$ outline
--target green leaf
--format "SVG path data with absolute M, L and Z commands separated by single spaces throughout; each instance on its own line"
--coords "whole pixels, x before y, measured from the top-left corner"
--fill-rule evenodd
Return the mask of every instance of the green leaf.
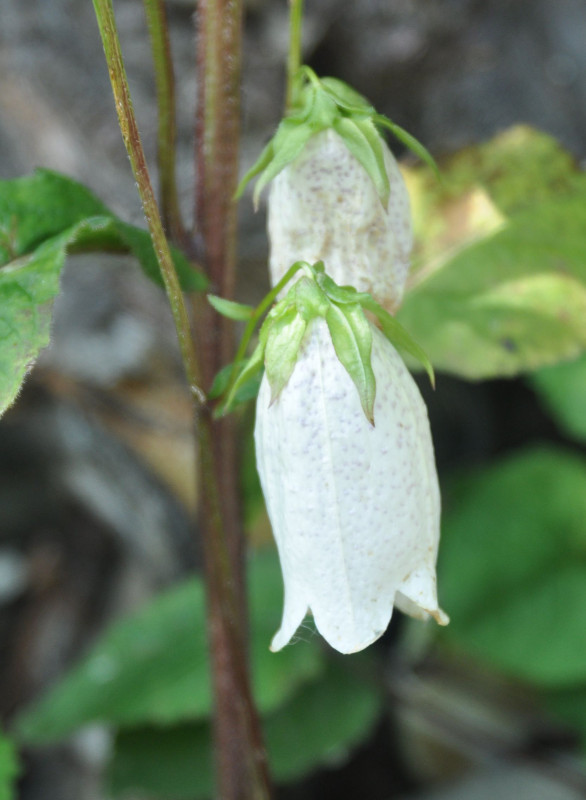
M 230 412 L 238 403 L 243 402 L 242 398 L 248 398 L 254 390 L 254 387 L 260 387 L 260 381 L 264 365 L 264 360 L 265 342 L 261 340 L 253 352 L 248 360 L 244 362 L 244 366 L 236 376 L 231 386 L 227 391 L 227 395 L 226 399 L 220 406 L 218 410 L 218 415 L 222 416 Z
M 0 800 L 16 800 L 14 783 L 20 773 L 20 769 L 15 748 L 10 739 L 0 732 Z
M 368 420 L 374 425 L 374 405 L 376 390 L 376 380 L 371 366 L 372 336 L 370 325 L 359 304 L 347 304 L 341 307 L 332 302 L 326 314 L 326 320 L 336 354 L 338 358 L 350 376 L 358 391 L 362 407 Z
M 0 415 L 13 402 L 26 375 L 49 340 L 52 304 L 59 291 L 60 276 L 68 252 L 112 251 L 135 254 L 148 277 L 162 283 L 154 251 L 148 233 L 118 220 L 84 187 L 69 179 L 51 172 L 39 171 L 32 176 L 11 181 L 0 181 Z M 175 250 L 175 263 L 185 288 L 202 290 L 206 280 Z
M 57 741 L 86 723 L 98 721 L 125 726 L 143 724 L 160 724 L 205 718 L 210 713 L 211 701 L 209 684 L 204 592 L 200 579 L 193 579 L 163 593 L 130 617 L 114 624 L 102 637 L 87 656 L 47 695 L 19 718 L 17 726 L 20 737 L 29 742 Z M 323 667 L 321 650 L 303 642 L 274 655 L 268 649 L 271 637 L 278 627 L 282 605 L 282 583 L 276 553 L 265 552 L 251 559 L 249 572 L 252 639 L 251 647 L 255 694 L 260 710 L 267 712 L 279 706 L 304 682 L 317 676 Z
M 214 308 L 219 313 L 224 316 L 233 320 L 240 321 L 248 321 L 253 315 L 255 310 L 252 306 L 228 300 L 212 294 L 207 294 L 208 301 Z
M 376 691 L 359 680 L 351 670 L 334 661 L 329 666 L 323 678 L 305 686 L 283 707 L 266 718 L 265 731 L 272 774 L 279 784 L 299 778 L 321 765 L 338 764 L 348 758 L 352 749 L 369 733 L 380 712 L 380 698 Z M 211 769 L 212 762 L 209 727 L 203 723 L 172 728 L 149 728 L 123 732 L 117 737 L 114 758 L 109 771 L 109 788 L 114 797 L 129 792 L 143 792 L 152 797 L 168 800 L 188 800 L 211 797 L 213 793 Z
M 542 399 L 546 407 L 564 432 L 581 441 L 586 443 L 586 355 L 574 361 L 562 363 L 554 366 L 545 368 L 534 374 L 531 379 L 534 387 Z
M 586 349 L 586 180 L 581 180 L 571 194 L 544 201 L 531 209 L 517 214 L 501 229 L 455 253 L 448 254 L 422 277 L 406 298 L 398 318 L 425 350 L 435 368 L 473 379 L 516 374 L 577 356 Z
M 586 681 L 586 638 L 584 634 L 584 610 L 586 600 L 586 460 L 551 447 L 522 452 L 490 468 L 462 478 L 444 490 L 444 517 L 438 569 L 438 580 L 443 606 L 450 615 L 451 623 L 444 635 L 447 640 L 517 677 L 544 687 L 569 687 Z
M 582 741 L 582 747 L 586 749 L 586 685 L 577 686 L 569 689 L 553 690 L 548 691 L 543 695 L 546 707 L 559 718 L 576 729 Z
M 149 277 L 162 286 L 162 281 L 156 258 L 148 232 L 120 220 L 96 197 L 86 187 L 63 175 L 49 170 L 37 170 L 33 175 L 13 180 L 0 181 L 0 267 L 4 267 L 24 256 L 30 255 L 46 240 L 69 231 L 68 252 L 112 251 L 133 254 Z M 207 284 L 206 278 L 195 270 L 180 252 L 173 248 L 174 262 L 184 290 L 201 291 Z
M 341 136 L 349 150 L 364 168 L 374 184 L 382 204 L 386 207 L 389 201 L 390 189 L 390 184 L 384 160 L 383 141 L 378 133 L 371 120 L 367 118 L 361 119 L 342 117 L 336 120 L 333 126 L 335 131 Z
M 113 797 L 137 795 L 166 800 L 208 800 L 214 796 L 213 758 L 210 725 L 206 723 L 193 723 L 167 727 L 150 727 L 124 730 L 117 733 L 114 755 L 106 774 L 107 794 Z
M 297 779 L 321 765 L 338 765 L 347 760 L 351 752 L 370 732 L 380 714 L 380 696 L 377 689 L 359 678 L 360 665 L 363 659 L 353 655 L 351 665 L 333 658 L 325 673 L 319 680 L 306 684 L 288 703 L 266 719 L 265 728 L 270 764 L 277 781 L 285 782 Z
M 266 373 L 271 389 L 271 404 L 276 399 L 288 381 L 297 361 L 298 353 L 307 328 L 307 322 L 299 313 L 296 308 L 289 308 L 281 315 L 273 320 L 268 331 L 264 359 Z
M 234 393 L 231 405 L 232 409 L 253 399 L 257 396 L 259 390 L 262 377 L 262 368 L 254 372 L 249 372 L 248 376 L 245 380 L 241 380 Z M 227 365 L 220 370 L 216 375 L 208 394 L 209 399 L 216 399 L 222 396 L 227 390 L 234 372 L 238 375 L 243 371 L 247 363 L 247 360 L 238 362 L 236 371 L 233 363 Z

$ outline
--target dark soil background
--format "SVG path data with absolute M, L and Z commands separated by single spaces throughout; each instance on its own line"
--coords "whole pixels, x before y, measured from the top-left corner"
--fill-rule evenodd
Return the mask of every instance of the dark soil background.
M 70 260 L 55 315 L 53 343 L 27 382 L 19 401 L 0 423 L 0 717 L 9 721 L 15 711 L 53 681 L 107 623 L 198 563 L 190 532 L 193 497 L 189 418 L 169 315 L 160 291 L 144 284 L 135 266 L 110 257 L 106 263 L 88 257 Z M 319 73 L 335 75 L 352 83 L 382 111 L 417 136 L 437 156 L 485 139 L 514 123 L 528 123 L 552 133 L 581 160 L 586 157 L 586 0 L 306 0 L 306 59 Z M 14 178 L 41 166 L 60 170 L 86 183 L 123 218 L 139 223 L 142 215 L 119 131 L 90 0 L 2 0 L 0 7 L 0 178 Z M 440 800 L 498 798 L 562 800 L 586 796 L 572 769 L 542 769 L 540 747 L 558 746 L 557 731 L 529 726 L 535 738 L 513 735 L 526 726 L 522 711 L 509 719 L 501 698 L 496 704 L 502 724 L 496 737 L 466 743 L 466 735 L 442 734 L 454 744 L 449 759 L 412 737 L 399 753 L 396 731 L 383 722 L 343 770 L 326 770 L 282 791 L 281 800 L 426 798 Z M 441 376 L 429 401 L 440 471 L 480 462 L 525 443 L 559 436 L 530 389 L 520 380 L 471 385 Z M 243 169 L 253 161 L 278 120 L 284 81 L 283 66 L 287 43 L 286 0 L 248 0 L 244 58 Z M 22 800 L 99 800 L 99 771 L 108 748 L 108 732 L 97 728 L 60 747 L 29 755 L 19 794 Z M 191 133 L 197 89 L 193 75 L 194 41 L 191 0 L 168 2 L 178 83 L 180 190 L 187 216 L 193 180 Z M 154 82 L 141 0 L 117 0 L 115 4 L 136 109 L 147 153 L 153 161 L 155 132 Z M 241 205 L 241 300 L 257 298 L 266 287 L 264 209 L 255 215 L 247 199 Z M 433 783 L 448 774 L 461 782 L 436 790 Z M 472 778 L 459 776 L 464 763 L 476 767 Z

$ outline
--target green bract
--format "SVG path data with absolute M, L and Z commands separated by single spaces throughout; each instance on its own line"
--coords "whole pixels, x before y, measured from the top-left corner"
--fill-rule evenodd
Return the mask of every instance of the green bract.
M 325 318 L 336 354 L 356 386 L 366 418 L 373 424 L 376 383 L 371 364 L 372 328 L 365 311 L 375 316 L 384 335 L 398 350 L 406 352 L 420 361 L 427 371 L 433 384 L 434 378 L 432 366 L 423 350 L 417 345 L 404 328 L 367 293 L 358 292 L 351 286 L 339 286 L 326 274 L 322 261 L 310 266 L 307 262 L 296 262 L 256 309 L 247 311 L 248 324 L 233 365 L 224 368 L 218 375 L 210 393 L 211 398 L 222 398 L 217 410 L 218 415 L 228 413 L 236 405 L 254 396 L 264 366 L 270 386 L 272 402 L 276 399 L 292 374 L 305 336 L 313 320 Z M 294 275 L 300 271 L 304 273 L 289 289 L 286 295 L 270 309 L 260 329 L 258 344 L 249 359 L 244 358 L 247 345 L 261 316 Z M 233 317 L 233 303 L 224 308 L 217 298 L 210 298 L 210 302 L 221 312 Z
M 387 128 L 407 147 L 436 171 L 437 167 L 428 151 L 412 136 L 385 116 L 377 114 L 374 108 L 357 92 L 340 80 L 329 77 L 321 79 L 308 67 L 304 66 L 299 71 L 290 111 L 280 123 L 275 134 L 266 146 L 256 162 L 244 176 L 236 191 L 236 198 L 240 197 L 249 181 L 260 175 L 254 190 L 254 202 L 256 207 L 262 189 L 299 155 L 310 138 L 321 131 L 331 128 L 339 134 L 352 154 L 364 168 L 375 185 L 381 202 L 387 207 L 390 191 L 389 178 L 385 166 L 380 128 Z

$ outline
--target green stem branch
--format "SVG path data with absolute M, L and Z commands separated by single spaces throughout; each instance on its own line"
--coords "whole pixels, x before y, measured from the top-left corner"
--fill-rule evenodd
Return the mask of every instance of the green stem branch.
M 174 70 L 171 57 L 169 35 L 164 0 L 143 0 L 150 36 L 157 94 L 158 121 L 157 152 L 160 186 L 161 214 L 163 222 L 173 241 L 182 246 L 186 246 L 187 238 L 180 211 L 176 182 L 176 114 Z
M 302 24 L 304 0 L 289 0 L 290 4 L 290 17 L 289 46 L 287 66 L 286 112 L 290 110 L 293 98 L 294 82 L 299 69 L 301 65 L 302 45 Z
M 179 343 L 184 367 L 192 396 L 196 405 L 205 399 L 201 386 L 200 370 L 193 342 L 187 309 L 164 230 L 152 186 L 132 104 L 117 31 L 111 0 L 93 0 L 112 86 L 119 123 L 137 185 L 145 216 L 169 300 Z

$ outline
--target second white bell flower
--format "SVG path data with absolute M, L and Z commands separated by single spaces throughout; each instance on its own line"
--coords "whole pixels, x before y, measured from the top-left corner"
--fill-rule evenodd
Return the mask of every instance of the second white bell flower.
M 373 425 L 366 418 L 357 389 L 335 352 L 326 322 L 318 317 L 311 322 L 289 381 L 271 404 L 271 389 L 265 375 L 258 397 L 255 436 L 258 470 L 280 557 L 284 577 L 285 597 L 282 624 L 270 647 L 277 651 L 290 641 L 309 610 L 321 635 L 339 652 L 358 652 L 379 638 L 387 628 L 394 606 L 421 618 L 431 615 L 442 625 L 448 621 L 437 602 L 435 569 L 439 537 L 440 498 L 427 410 L 416 385 L 395 348 L 379 330 L 372 326 L 372 367 L 377 382 Z
M 380 143 L 390 186 L 388 201 L 383 204 L 372 179 L 336 131 L 329 129 L 313 136 L 296 159 L 285 167 L 272 181 L 268 204 L 268 232 L 270 244 L 270 270 L 273 286 L 279 281 L 293 262 L 303 260 L 313 263 L 322 259 L 329 274 L 338 284 L 354 286 L 358 291 L 368 292 L 391 314 L 400 306 L 409 269 L 413 237 L 409 195 L 394 156 L 381 138 Z

